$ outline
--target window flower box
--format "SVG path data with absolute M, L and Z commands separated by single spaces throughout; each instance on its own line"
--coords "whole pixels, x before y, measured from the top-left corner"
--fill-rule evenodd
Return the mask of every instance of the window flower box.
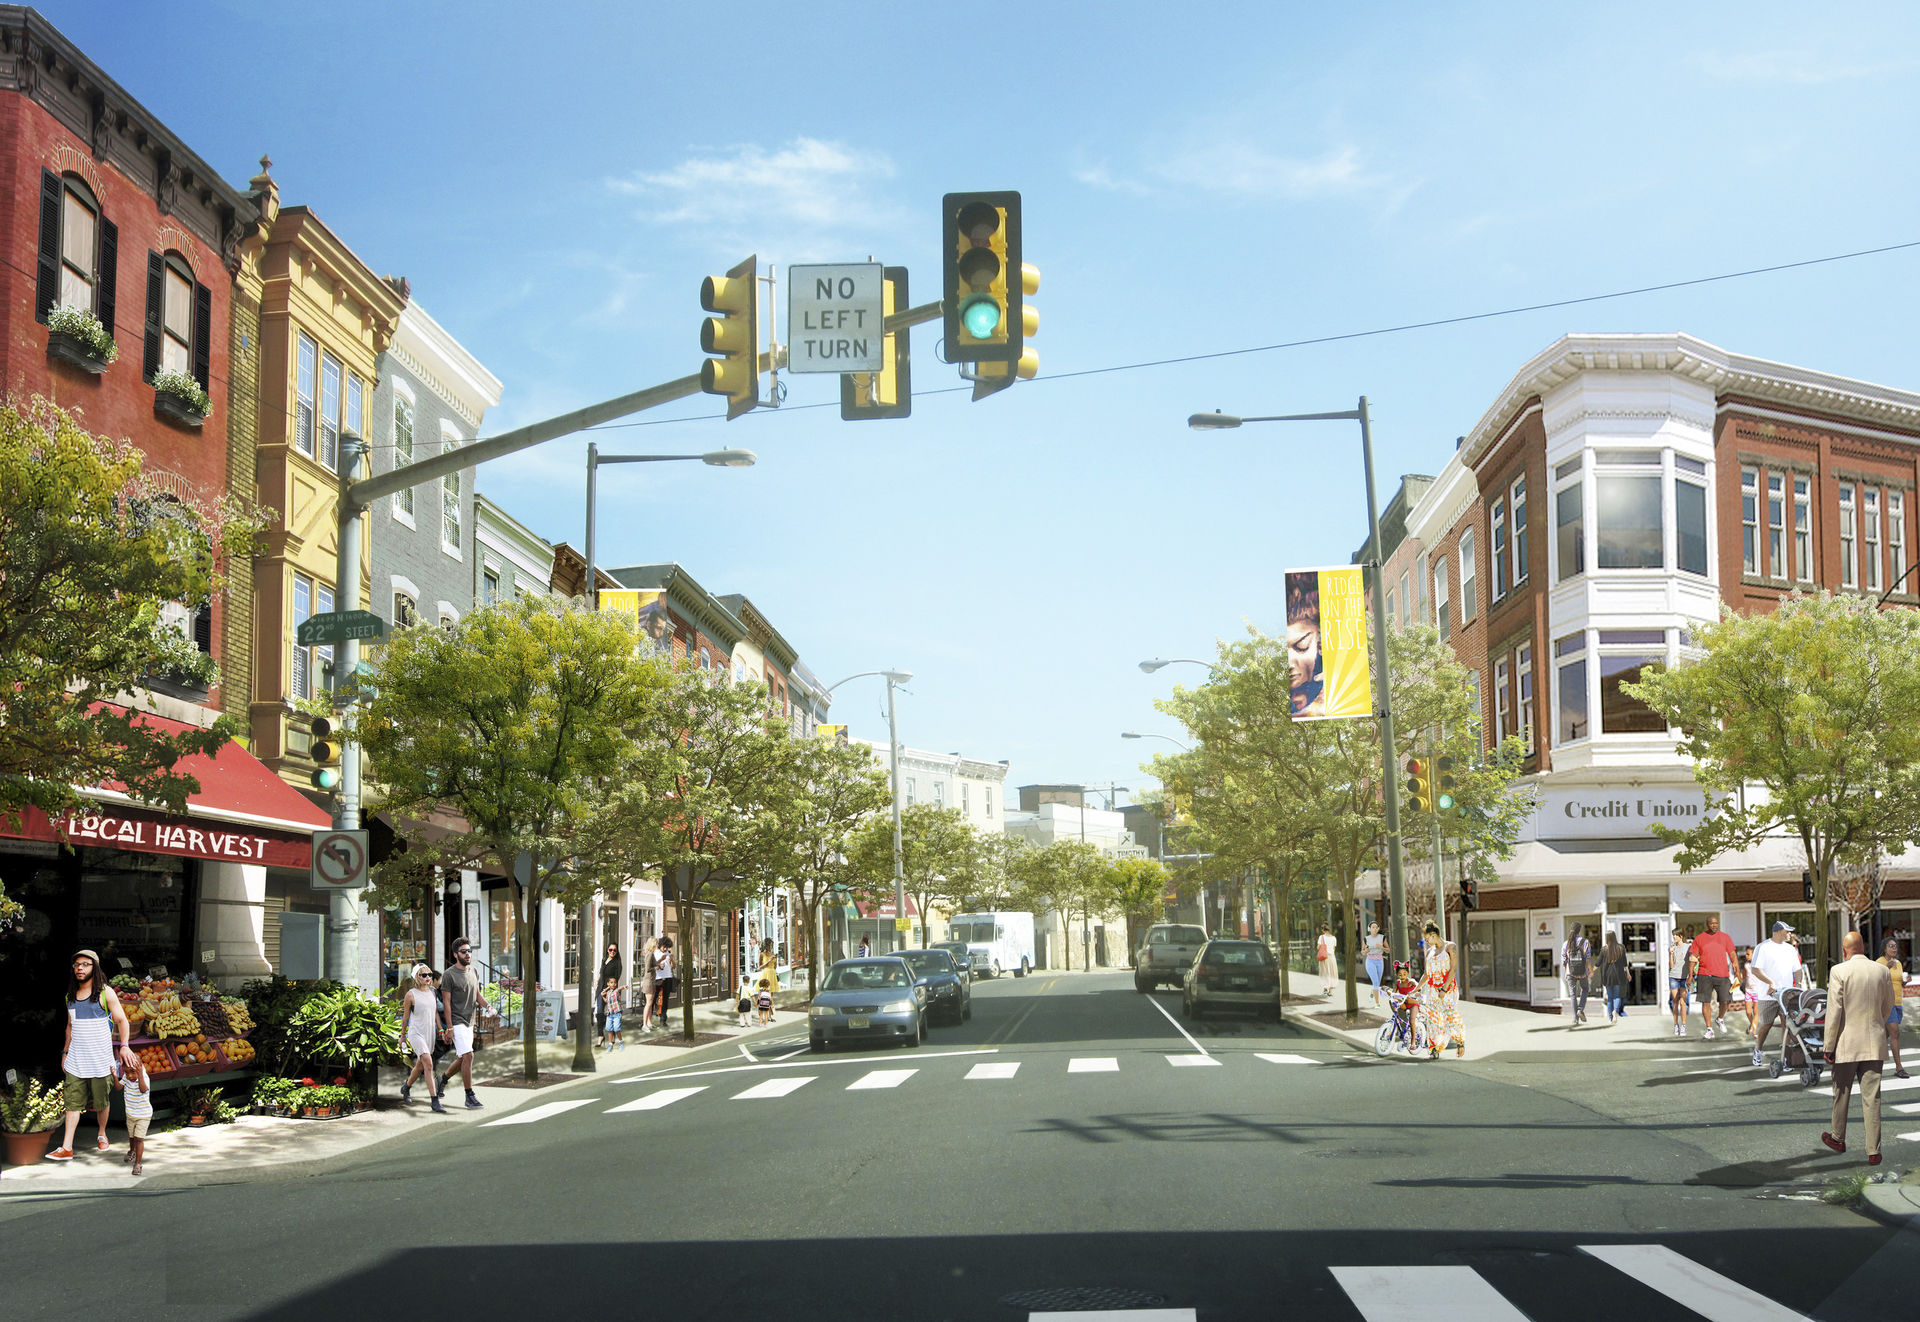
M 48 356 L 94 375 L 101 375 L 117 357 L 117 345 L 103 324 L 89 310 L 61 305 L 49 310 L 46 320 L 49 329 Z
M 158 415 L 192 428 L 198 429 L 210 412 L 211 402 L 205 391 L 193 377 L 184 373 L 161 370 L 152 379 L 155 395 L 154 411 Z

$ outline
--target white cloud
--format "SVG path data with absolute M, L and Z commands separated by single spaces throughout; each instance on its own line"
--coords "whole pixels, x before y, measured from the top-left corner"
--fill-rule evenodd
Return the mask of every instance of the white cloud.
M 1913 60 L 1894 60 L 1875 63 L 1827 57 L 1804 51 L 1751 51 L 1727 54 L 1709 53 L 1698 56 L 1696 62 L 1704 74 L 1719 81 L 1735 83 L 1808 86 L 1851 81 L 1863 81 L 1910 73 L 1916 67 Z

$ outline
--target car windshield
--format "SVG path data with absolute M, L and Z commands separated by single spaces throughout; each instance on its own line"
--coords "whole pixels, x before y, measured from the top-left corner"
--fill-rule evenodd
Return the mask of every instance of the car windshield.
M 956 939 L 961 942 L 991 942 L 994 938 L 994 923 L 977 921 L 975 922 L 956 922 L 951 929 Z
M 1268 967 L 1274 963 L 1269 952 L 1262 944 L 1211 945 L 1203 953 L 1202 962 L 1209 965 L 1231 965 L 1255 967 Z
M 910 984 L 906 969 L 896 960 L 841 964 L 834 969 L 827 984 L 827 990 L 856 991 L 889 988 L 905 988 Z
M 917 976 L 925 976 L 933 974 L 951 972 L 953 966 L 944 952 L 927 950 L 902 952 L 899 958 L 903 958 Z
M 1193 926 L 1170 926 L 1156 929 L 1149 937 L 1150 944 L 1187 944 L 1196 945 L 1203 944 L 1206 940 L 1203 929 Z

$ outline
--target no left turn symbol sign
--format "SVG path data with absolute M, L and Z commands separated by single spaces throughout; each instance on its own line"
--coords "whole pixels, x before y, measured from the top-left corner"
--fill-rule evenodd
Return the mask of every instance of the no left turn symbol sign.
M 368 833 L 364 830 L 332 830 L 315 833 L 312 839 L 311 881 L 313 885 L 341 888 L 361 888 L 367 883 L 368 859 Z

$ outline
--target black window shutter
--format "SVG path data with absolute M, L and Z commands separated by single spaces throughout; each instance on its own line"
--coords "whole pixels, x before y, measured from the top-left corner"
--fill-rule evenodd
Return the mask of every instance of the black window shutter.
M 164 259 L 159 253 L 150 251 L 147 269 L 147 302 L 142 380 L 150 382 L 159 370 L 161 354 L 161 336 L 164 290 Z
M 114 334 L 116 309 L 117 281 L 117 226 L 101 217 L 99 231 L 99 269 L 97 281 L 97 303 L 96 314 L 110 337 Z
M 202 605 L 195 613 L 193 621 L 193 639 L 197 649 L 203 653 L 211 654 L 212 646 L 212 621 L 210 605 Z
M 192 364 L 193 375 L 203 390 L 210 390 L 211 310 L 211 293 L 208 287 L 196 282 L 194 289 Z
M 60 229 L 63 188 L 59 177 L 43 168 L 36 298 L 36 319 L 45 323 L 49 312 L 57 301 L 60 263 Z

